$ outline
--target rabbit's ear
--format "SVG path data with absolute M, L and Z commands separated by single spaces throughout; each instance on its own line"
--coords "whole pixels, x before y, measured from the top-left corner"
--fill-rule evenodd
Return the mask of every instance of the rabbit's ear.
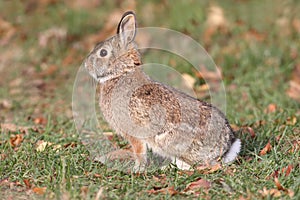
M 135 14 L 131 11 L 125 12 L 118 26 L 117 34 L 119 34 L 120 39 L 123 45 L 126 45 L 134 40 L 136 32 L 136 19 Z

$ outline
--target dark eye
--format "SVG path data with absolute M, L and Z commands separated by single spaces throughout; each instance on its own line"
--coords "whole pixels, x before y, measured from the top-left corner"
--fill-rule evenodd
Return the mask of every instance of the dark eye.
M 105 57 L 108 53 L 106 49 L 101 49 L 100 54 L 101 57 Z

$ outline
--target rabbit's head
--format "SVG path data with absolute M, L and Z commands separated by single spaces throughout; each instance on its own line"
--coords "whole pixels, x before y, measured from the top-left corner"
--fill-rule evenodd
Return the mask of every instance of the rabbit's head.
M 138 52 L 134 41 L 136 33 L 136 21 L 134 12 L 129 11 L 124 14 L 118 26 L 117 35 L 114 36 L 96 45 L 97 46 L 93 49 L 84 62 L 84 66 L 88 71 L 92 77 L 96 79 L 98 82 L 102 83 L 108 80 L 118 77 L 127 73 L 131 71 L 135 70 L 136 66 L 141 64 L 140 60 L 140 56 Z

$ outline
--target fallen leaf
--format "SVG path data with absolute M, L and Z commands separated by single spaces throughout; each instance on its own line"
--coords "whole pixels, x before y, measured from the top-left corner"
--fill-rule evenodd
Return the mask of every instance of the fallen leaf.
M 291 172 L 293 168 L 293 165 L 289 164 L 291 165 L 289 165 L 285 167 L 280 170 L 276 170 L 270 175 L 265 178 L 268 180 L 272 178 L 277 178 L 280 176 L 278 175 L 283 175 L 287 177 Z
M 8 183 L 9 183 L 9 179 L 7 178 L 3 178 L 5 179 L 0 179 L 0 186 L 5 185 Z
M 297 123 L 297 119 L 294 115 L 293 117 L 288 117 L 286 123 L 288 125 L 295 125 Z
M 81 194 L 81 198 L 83 199 L 87 199 L 88 188 L 89 190 L 88 186 L 83 186 L 80 188 Z
M 69 147 L 73 148 L 77 146 L 78 145 L 74 142 L 70 142 L 72 143 L 68 143 L 64 145 L 64 148 L 68 148 Z
M 185 187 L 184 192 L 186 192 L 192 190 L 197 190 L 201 188 L 205 189 L 209 189 L 211 186 L 211 182 L 208 181 L 204 179 L 201 178 L 193 182 L 188 184 L 186 188 Z
M 266 154 L 271 151 L 272 146 L 271 145 L 269 140 L 268 142 L 264 148 L 260 151 L 259 155 L 262 156 Z
M 29 179 L 23 179 L 23 181 L 27 189 L 30 189 L 31 188 L 31 184 Z
M 8 109 L 12 108 L 12 104 L 11 101 L 10 101 L 6 99 L 2 99 L 4 100 L 0 100 L 0 109 Z
M 46 125 L 47 123 L 47 119 L 43 117 L 37 117 L 33 120 L 35 124 L 40 125 Z
M 296 32 L 300 33 L 300 19 L 295 18 L 294 20 L 293 18 L 292 25 L 293 27 Z
M 288 167 L 282 168 L 281 172 L 282 170 L 282 173 L 284 173 L 286 177 L 290 175 L 290 174 L 293 169 L 293 165 L 289 164 L 291 165 L 286 166 Z
M 47 146 L 53 145 L 52 144 L 52 143 L 46 141 L 40 140 L 38 142 L 37 140 L 36 147 L 36 151 L 41 152 L 43 152 Z
M 271 103 L 271 105 L 270 103 L 265 111 L 265 113 L 274 113 L 277 109 L 277 105 L 273 103 Z
M 95 200 L 99 200 L 104 198 L 102 196 L 103 192 L 103 187 L 100 187 L 96 195 Z
M 48 66 L 47 64 L 46 69 L 43 70 L 39 75 L 42 77 L 48 77 L 54 74 L 59 69 L 57 65 L 50 65 Z
M 210 89 L 208 84 L 204 84 L 200 85 L 197 89 L 197 91 L 202 92 L 209 91 Z
M 211 41 L 214 34 L 218 32 L 218 30 L 220 30 L 224 33 L 226 33 L 228 29 L 228 24 L 227 19 L 226 19 L 222 8 L 216 5 L 211 5 L 208 10 L 207 19 L 205 23 L 206 27 L 206 28 L 204 32 L 204 42 L 208 44 L 210 44 Z
M 45 187 L 34 187 L 32 190 L 33 192 L 37 194 L 42 195 L 45 193 L 47 188 Z
M 276 20 L 275 19 L 275 24 L 278 28 L 280 30 L 279 33 L 280 36 L 285 36 L 285 37 L 290 35 L 291 33 L 290 24 L 290 20 L 288 16 L 285 15 L 287 14 L 283 14 L 281 17 Z
M 167 179 L 165 174 L 162 174 L 158 175 L 155 176 L 154 174 L 152 177 L 154 181 L 162 183 L 165 183 Z
M 182 175 L 186 174 L 186 175 L 190 176 L 194 174 L 196 172 L 192 170 L 180 170 L 176 172 L 178 173 L 176 174 Z
M 7 154 L 1 153 L 0 156 L 0 161 L 4 160 L 7 156 Z M 0 140 L 0 146 L 2 144 Z
M 255 138 L 256 137 L 255 130 L 254 132 L 253 128 L 249 127 L 243 127 L 242 131 L 243 129 L 243 134 L 245 132 L 250 134 L 251 138 Z
M 289 151 L 290 153 L 294 153 L 300 149 L 300 140 L 293 140 L 292 142 L 292 146 L 290 150 Z
M 292 76 L 290 81 L 289 84 L 290 85 L 288 90 L 286 92 L 290 98 L 292 98 L 300 102 L 300 63 L 299 63 L 297 64 L 296 64 L 292 73 Z
M 197 170 L 201 173 L 204 174 L 210 174 L 215 172 L 216 171 L 220 170 L 222 167 L 222 166 L 219 162 L 218 164 L 212 165 L 205 165 L 197 166 L 196 169 Z
M 97 178 L 102 178 L 104 176 L 102 174 L 98 174 L 96 172 L 93 176 Z
M 46 30 L 40 33 L 38 38 L 39 44 L 41 47 L 45 48 L 47 47 L 50 40 L 54 40 L 61 41 L 65 40 L 67 35 L 67 29 L 63 28 L 56 27 L 52 27 L 52 28 Z
M 1 34 L 0 41 L 0 46 L 4 45 L 9 44 L 10 41 L 15 34 L 16 33 L 16 29 L 10 22 L 6 21 L 1 17 L 0 18 L 0 36 Z
M 179 192 L 174 189 L 174 186 L 170 186 L 172 187 L 163 188 L 158 190 L 152 189 L 147 191 L 148 194 L 158 194 L 160 193 L 164 194 L 168 194 L 172 196 L 179 193 Z
M 262 191 L 261 189 L 259 192 L 263 197 L 271 196 L 275 197 L 279 197 L 281 196 L 281 192 L 279 190 L 275 189 L 269 189 L 269 190 L 264 187 Z
M 9 86 L 12 87 L 18 87 L 23 83 L 23 79 L 20 77 L 19 77 L 15 79 L 11 81 L 10 80 Z
M 188 88 L 193 88 L 194 85 L 196 81 L 195 78 L 188 74 L 184 73 L 183 75 L 182 73 L 183 80 L 184 78 L 185 83 Z
M 276 186 L 278 190 L 285 191 L 287 190 L 282 186 L 277 177 L 274 178 L 275 186 Z
M 22 143 L 24 134 L 18 134 L 16 135 L 12 134 L 9 141 L 10 141 L 10 145 L 13 147 L 14 147 L 18 146 Z
M 230 124 L 230 125 L 233 130 L 233 131 L 237 132 L 236 131 L 240 130 L 240 127 L 238 125 L 234 124 Z
M 261 41 L 265 40 L 265 39 L 267 35 L 263 33 L 259 32 L 258 31 L 254 29 L 251 29 L 246 32 L 245 33 L 243 36 L 245 40 L 250 41 L 254 40 L 257 41 Z

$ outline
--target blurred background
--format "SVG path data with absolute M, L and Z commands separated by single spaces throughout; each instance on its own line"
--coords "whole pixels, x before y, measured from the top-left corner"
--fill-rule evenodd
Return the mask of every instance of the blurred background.
M 199 1 L 195 0 L 177 1 L 165 0 L 161 1 L 109 0 L 27 0 L 0 0 L 0 122 L 13 122 L 26 123 L 28 120 L 38 124 L 46 123 L 49 115 L 58 120 L 62 119 L 67 120 L 72 118 L 71 102 L 72 98 L 72 89 L 76 74 L 83 60 L 96 43 L 105 39 L 115 34 L 117 25 L 123 13 L 128 10 L 132 10 L 136 12 L 139 27 L 163 27 L 179 31 L 195 39 L 206 49 L 222 72 L 227 94 L 227 112 L 231 121 L 240 124 L 256 122 L 266 114 L 265 109 L 282 107 L 289 112 L 299 112 L 300 76 L 300 59 L 299 55 L 300 43 L 300 2 L 295 0 L 269 0 L 263 1 L 257 0 Z M 169 65 L 185 75 L 195 91 L 201 94 L 207 90 L 202 75 L 195 72 L 185 62 L 174 56 L 166 54 L 145 52 L 144 60 L 149 60 Z

